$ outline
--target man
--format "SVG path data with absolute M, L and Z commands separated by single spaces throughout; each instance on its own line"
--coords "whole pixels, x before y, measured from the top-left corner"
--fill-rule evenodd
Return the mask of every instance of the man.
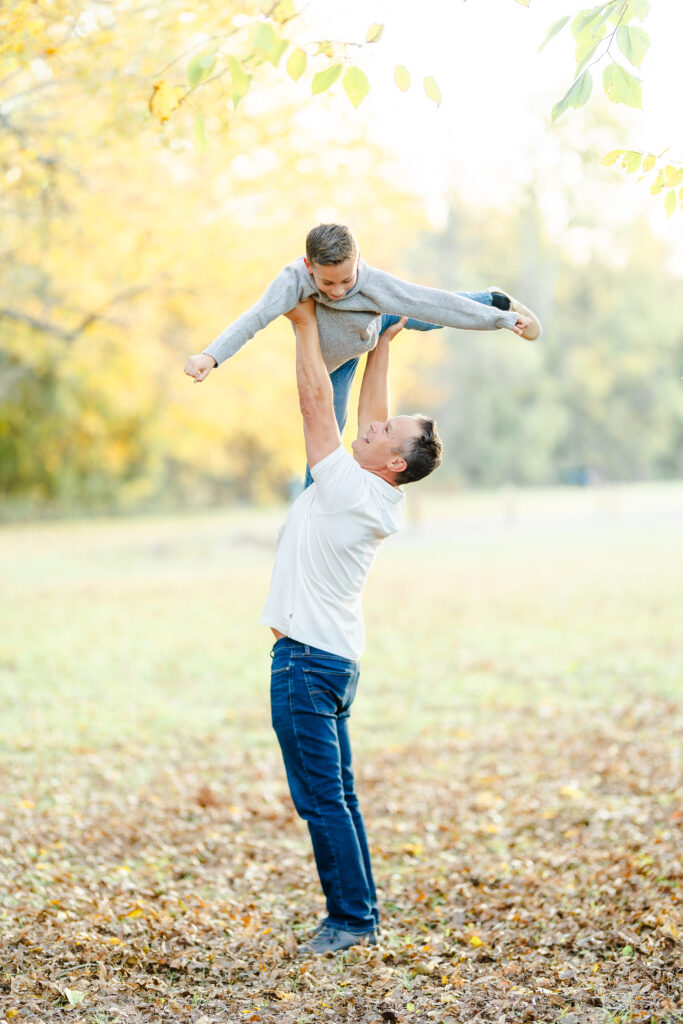
M 353 783 L 348 717 L 359 677 L 359 659 L 364 643 L 361 597 L 367 575 L 381 541 L 401 528 L 404 500 L 401 485 L 425 477 L 440 464 L 441 444 L 433 420 L 418 415 L 389 417 L 389 344 L 406 320 L 389 327 L 368 355 L 359 400 L 357 439 L 352 442 L 353 457 L 343 448 L 334 410 L 331 380 L 321 352 L 313 299 L 287 313 L 296 330 L 296 371 L 307 458 L 314 482 L 293 504 L 279 542 L 269 594 L 261 620 L 277 637 L 272 653 L 271 700 L 272 720 L 282 751 L 292 799 L 299 814 L 307 821 L 320 880 L 327 902 L 327 917 L 302 948 L 309 953 L 335 952 L 359 942 L 377 942 L 378 908 L 365 831 Z

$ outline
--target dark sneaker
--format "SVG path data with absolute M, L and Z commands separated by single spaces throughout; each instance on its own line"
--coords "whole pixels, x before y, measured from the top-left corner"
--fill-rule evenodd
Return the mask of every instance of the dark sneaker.
M 531 321 L 530 325 L 524 330 L 521 336 L 527 340 L 534 341 L 541 337 L 542 331 L 542 327 L 539 319 L 531 310 L 504 290 L 496 286 L 492 286 L 487 289 L 491 294 L 497 293 L 505 297 L 509 300 L 511 310 L 518 313 L 523 316 L 528 317 Z
M 353 933 L 325 923 L 304 943 L 299 948 L 300 953 L 321 954 L 335 952 L 357 945 L 377 945 L 377 937 L 374 929 L 363 933 Z

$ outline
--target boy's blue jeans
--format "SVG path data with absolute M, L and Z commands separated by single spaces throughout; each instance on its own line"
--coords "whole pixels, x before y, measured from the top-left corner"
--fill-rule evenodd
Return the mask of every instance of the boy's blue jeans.
M 343 433 L 347 417 L 350 392 L 360 357 L 355 357 L 333 371 L 330 375 L 333 387 L 333 395 L 334 409 L 340 433 Z M 404 328 L 409 330 L 428 331 L 442 328 L 440 326 L 408 318 Z M 492 305 L 491 293 L 487 291 L 471 293 L 456 293 L 485 305 Z M 398 322 L 400 317 L 396 315 L 382 314 L 380 331 L 380 335 L 389 327 Z M 309 468 L 307 465 L 306 470 L 304 488 L 308 487 L 313 481 Z
M 377 901 L 364 825 L 354 788 L 348 720 L 359 677 L 359 663 L 285 637 L 277 641 L 272 649 L 271 694 L 272 723 L 281 748 L 292 800 L 299 815 L 307 821 L 320 880 L 327 903 L 326 923 L 360 934 L 372 931 L 379 921 Z

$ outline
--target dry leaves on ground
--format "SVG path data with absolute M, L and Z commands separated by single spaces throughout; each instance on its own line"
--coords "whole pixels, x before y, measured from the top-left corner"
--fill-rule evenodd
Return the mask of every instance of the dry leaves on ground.
M 526 708 L 500 714 L 475 735 L 463 732 L 369 758 L 357 770 L 384 909 L 382 944 L 319 960 L 298 956 L 296 937 L 323 912 L 305 829 L 292 812 L 275 746 L 266 753 L 232 751 L 227 758 L 209 745 L 160 754 L 154 779 L 128 791 L 121 787 L 116 763 L 134 752 L 71 752 L 71 768 L 10 765 L 3 780 L 0 1004 L 8 1021 L 132 1022 L 144 1021 L 352 1022 L 370 1024 L 541 1021 L 577 1024 L 683 1020 L 680 913 L 682 833 L 675 707 L 651 698 L 582 721 Z

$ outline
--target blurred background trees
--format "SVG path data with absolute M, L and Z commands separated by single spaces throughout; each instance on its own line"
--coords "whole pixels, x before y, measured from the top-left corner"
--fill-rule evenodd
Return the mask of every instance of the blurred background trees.
M 612 480 L 680 475 L 683 413 L 677 369 L 683 350 L 683 295 L 668 253 L 642 220 L 608 231 L 600 217 L 606 191 L 620 188 L 618 172 L 594 171 L 596 153 L 568 141 L 582 172 L 581 197 L 541 160 L 518 203 L 503 210 L 475 208 L 454 191 L 446 227 L 430 230 L 419 189 L 401 180 L 391 159 L 363 127 L 340 112 L 342 96 L 317 96 L 315 117 L 309 108 L 311 82 L 290 81 L 265 53 L 250 58 L 253 24 L 263 22 L 258 5 L 232 0 L 219 9 L 168 2 L 153 5 L 36 3 L 25 0 L 3 8 L 0 91 L 0 490 L 12 507 L 125 509 L 154 504 L 255 500 L 283 494 L 303 463 L 289 323 L 275 323 L 198 389 L 181 373 L 185 355 L 199 350 L 254 301 L 284 264 L 300 256 L 306 231 L 317 221 L 339 219 L 353 224 L 368 262 L 427 284 L 455 290 L 501 284 L 538 309 L 547 331 L 535 350 L 509 335 L 403 334 L 396 343 L 395 404 L 436 411 L 448 446 L 443 478 L 471 484 L 552 483 L 592 474 Z M 246 40 L 240 57 L 254 81 L 242 96 L 239 74 L 226 58 L 224 75 L 209 61 L 193 71 L 190 62 L 238 37 Z M 165 121 L 149 111 L 159 81 L 184 93 L 177 115 Z M 547 195 L 566 208 L 560 231 L 549 225 Z M 283 31 L 297 43 L 287 5 L 277 5 Z M 601 137 L 612 138 L 605 114 L 591 115 Z M 335 60 L 321 46 L 320 67 Z M 308 77 L 317 72 L 313 47 Z

